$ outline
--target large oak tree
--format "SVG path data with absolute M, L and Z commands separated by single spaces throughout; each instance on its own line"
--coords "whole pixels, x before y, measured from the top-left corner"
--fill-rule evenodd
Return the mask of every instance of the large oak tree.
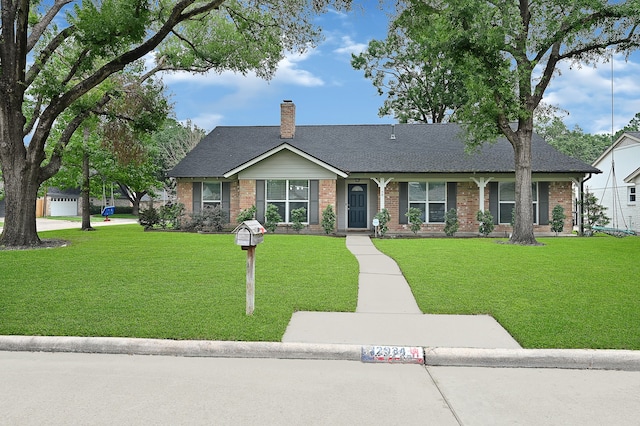
M 0 246 L 33 246 L 39 244 L 35 220 L 35 202 L 40 185 L 59 170 L 66 147 L 74 133 L 91 114 L 118 96 L 117 91 L 102 90 L 99 97 L 93 93 L 98 86 L 109 87 L 108 80 L 136 61 L 153 52 L 158 61 L 155 70 L 188 70 L 197 72 L 231 70 L 242 72 L 253 70 L 260 76 L 270 77 L 286 50 L 303 50 L 319 38 L 319 30 L 312 25 L 311 18 L 330 4 L 339 9 L 346 7 L 348 0 L 85 0 L 81 1 L 63 0 L 40 1 L 30 0 L 0 0 L 0 166 L 4 180 L 6 199 L 6 214 Z M 51 132 L 63 116 L 65 116 L 63 132 Z
M 531 148 L 534 114 L 560 63 L 566 60 L 587 64 L 608 54 L 606 48 L 628 53 L 640 43 L 640 0 L 633 0 L 612 2 L 603 0 L 447 0 L 408 0 L 405 9 L 397 19 L 396 25 L 402 26 L 412 39 L 447 55 L 457 80 L 462 82 L 467 97 L 465 102 L 456 112 L 457 119 L 466 128 L 467 144 L 471 149 L 502 136 L 506 137 L 513 147 L 515 155 L 516 199 L 515 206 L 516 221 L 510 242 L 518 244 L 537 244 L 533 230 L 531 175 Z

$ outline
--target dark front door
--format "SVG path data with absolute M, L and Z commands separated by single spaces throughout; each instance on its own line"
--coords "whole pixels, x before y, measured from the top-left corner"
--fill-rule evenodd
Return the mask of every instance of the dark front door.
M 348 228 L 367 228 L 367 186 L 363 184 L 348 184 Z

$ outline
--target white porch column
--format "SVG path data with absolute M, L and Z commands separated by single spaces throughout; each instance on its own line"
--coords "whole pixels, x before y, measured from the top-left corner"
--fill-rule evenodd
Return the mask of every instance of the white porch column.
M 477 179 L 474 177 L 469 178 L 474 181 L 477 185 L 479 188 L 479 210 L 483 212 L 485 211 L 484 204 L 485 192 L 485 188 L 488 183 L 492 180 L 493 180 L 493 177 L 486 178 L 482 177 L 481 177 Z
M 386 179 L 382 177 L 378 178 L 380 179 L 373 178 L 371 179 L 375 182 L 376 182 L 380 190 L 380 196 L 379 194 L 380 199 L 379 202 L 380 210 L 384 209 L 385 207 L 385 191 L 386 185 L 394 178 L 390 178 Z

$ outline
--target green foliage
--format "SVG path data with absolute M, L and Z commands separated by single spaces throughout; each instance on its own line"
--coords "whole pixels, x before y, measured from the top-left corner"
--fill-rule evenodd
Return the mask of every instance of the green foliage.
M 583 218 L 584 234 L 590 237 L 593 233 L 593 226 L 605 226 L 610 223 L 610 219 L 606 214 L 607 207 L 604 206 L 598 203 L 598 198 L 593 194 L 588 192 L 583 195 L 583 200 L 578 202 L 582 209 L 583 213 Z
M 445 222 L 444 231 L 446 236 L 452 237 L 458 231 L 459 227 L 459 222 L 456 209 L 453 208 L 445 213 Z
M 275 232 L 277 225 L 283 220 L 278 211 L 278 207 L 272 204 L 268 204 L 266 209 L 265 216 L 265 222 L 264 226 L 267 231 L 271 232 Z
M 493 217 L 489 210 L 486 210 L 483 212 L 479 210 L 476 216 L 478 222 L 480 222 L 479 229 L 479 233 L 486 237 L 493 231 L 495 226 L 493 222 Z
M 566 217 L 564 212 L 564 208 L 560 205 L 556 205 L 552 210 L 551 231 L 555 232 L 556 236 L 563 231 L 564 225 L 564 221 Z
M 421 218 L 422 212 L 419 208 L 412 207 L 408 209 L 406 214 L 410 227 L 411 231 L 415 234 L 421 229 L 423 222 Z
M 183 218 L 185 209 L 184 205 L 181 203 L 169 203 L 165 205 L 160 207 L 158 212 L 159 218 L 159 226 L 163 229 L 171 228 L 172 229 L 180 229 L 181 225 L 181 219 Z
M 182 229 L 189 232 L 220 232 L 228 222 L 227 213 L 219 206 L 214 207 L 206 206 L 199 212 L 193 213 L 190 219 L 184 220 L 182 222 Z
M 296 232 L 300 232 L 305 226 L 303 222 L 307 220 L 307 215 L 306 208 L 302 207 L 298 209 L 291 210 L 290 215 L 291 215 L 292 227 Z
M 378 219 L 379 223 L 379 232 L 381 236 L 384 236 L 388 230 L 388 225 L 387 225 L 391 218 L 390 214 L 388 210 L 388 209 L 385 208 L 381 210 L 373 217 L 376 219 Z
M 322 216 L 321 225 L 325 233 L 328 234 L 332 233 L 335 229 L 336 221 L 336 215 L 333 209 L 332 205 L 328 205 L 322 212 Z
M 257 210 L 255 205 L 254 205 L 249 208 L 243 210 L 239 213 L 238 213 L 236 221 L 237 223 L 241 223 L 245 221 L 255 219 Z
M 160 217 L 158 211 L 152 206 L 147 209 L 140 212 L 138 218 L 139 223 L 143 226 L 145 230 L 151 229 L 158 225 L 160 221 Z
M 440 52 L 433 39 L 412 39 L 403 26 L 409 23 L 396 21 L 392 25 L 385 40 L 371 40 L 365 50 L 358 55 L 352 55 L 351 63 L 354 69 L 363 70 L 365 78 L 369 78 L 380 96 L 386 95 L 383 105 L 379 110 L 379 116 L 392 115 L 401 123 L 418 122 L 440 123 L 450 120 L 454 112 L 463 102 L 465 95 L 462 84 L 451 73 L 451 60 Z
M 577 158 L 589 164 L 593 163 L 608 147 L 612 142 L 610 136 L 603 134 L 585 134 L 581 128 L 576 125 L 573 130 L 569 130 L 559 117 L 546 117 L 537 122 L 535 126 L 536 132 L 545 138 L 546 141 L 561 152 L 575 158 Z

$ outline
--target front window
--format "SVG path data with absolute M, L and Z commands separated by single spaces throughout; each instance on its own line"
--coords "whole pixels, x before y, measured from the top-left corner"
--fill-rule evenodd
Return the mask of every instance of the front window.
M 499 185 L 499 224 L 511 224 L 513 220 L 513 214 L 515 207 L 515 182 L 501 182 Z M 533 217 L 533 223 L 538 223 L 538 197 L 537 182 L 532 183 Z
M 629 204 L 635 204 L 636 202 L 636 188 L 635 186 L 632 186 L 628 187 L 628 200 Z
M 272 204 L 276 206 L 281 217 L 285 223 L 291 223 L 291 211 L 301 208 L 305 208 L 306 214 L 304 222 L 308 222 L 309 202 L 309 180 L 266 180 L 266 205 Z
M 202 187 L 202 200 L 203 208 L 208 207 L 212 208 L 221 206 L 222 200 L 222 193 L 221 182 L 203 182 Z
M 444 223 L 446 200 L 446 182 L 409 182 L 409 208 L 418 208 L 421 212 L 421 218 L 424 223 Z

